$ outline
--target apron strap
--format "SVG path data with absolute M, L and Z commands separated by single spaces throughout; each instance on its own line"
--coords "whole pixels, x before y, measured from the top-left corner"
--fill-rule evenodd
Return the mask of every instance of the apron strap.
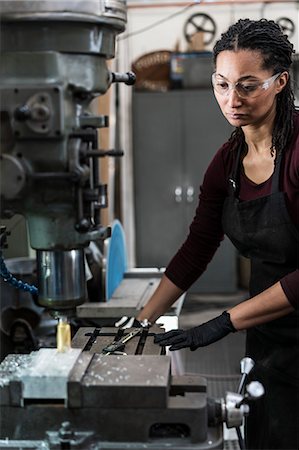
M 277 155 L 277 156 L 275 160 L 274 170 L 272 178 L 272 182 L 271 193 L 276 193 L 280 191 L 279 186 L 279 180 L 280 170 L 282 158 L 282 152 L 280 151 Z
M 240 166 L 241 146 L 238 149 L 236 158 L 231 174 L 229 178 L 229 191 L 230 195 L 237 196 L 238 186 L 239 174 Z

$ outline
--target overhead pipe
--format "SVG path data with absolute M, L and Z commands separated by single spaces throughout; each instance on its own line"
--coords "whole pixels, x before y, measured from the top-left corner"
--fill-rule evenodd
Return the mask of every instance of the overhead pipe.
M 137 4 L 130 4 L 128 1 L 127 9 L 139 9 L 152 8 L 173 7 L 177 7 L 198 6 L 212 6 L 216 5 L 247 4 L 255 4 L 260 3 L 264 4 L 279 3 L 296 3 L 295 0 L 261 0 L 214 0 L 201 0 L 203 1 L 183 2 L 157 3 Z

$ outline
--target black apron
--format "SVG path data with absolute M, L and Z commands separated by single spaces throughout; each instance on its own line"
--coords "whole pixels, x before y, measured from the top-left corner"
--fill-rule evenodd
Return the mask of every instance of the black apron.
M 299 450 L 299 369 L 299 345 L 298 332 L 299 316 L 297 311 L 268 323 L 247 330 L 246 355 L 252 358 L 256 364 L 250 375 L 250 380 L 258 380 L 264 385 L 265 395 L 260 399 L 250 404 L 250 412 L 245 424 L 246 449 L 294 449 Z M 222 220 L 224 231 L 242 255 L 251 259 L 250 297 L 255 296 L 277 282 L 285 275 L 298 268 L 299 232 L 291 220 L 286 206 L 284 193 L 279 191 L 279 178 L 281 162 L 281 154 L 277 157 L 272 180 L 271 194 L 254 200 L 241 202 L 238 198 L 238 187 L 241 164 L 240 159 L 241 151 L 239 150 L 230 182 L 230 192 L 225 201 Z

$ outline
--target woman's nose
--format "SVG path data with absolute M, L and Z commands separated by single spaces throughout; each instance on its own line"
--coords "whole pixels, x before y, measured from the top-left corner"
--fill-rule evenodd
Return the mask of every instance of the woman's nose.
M 242 100 L 239 96 L 235 87 L 231 87 L 227 94 L 227 96 L 228 102 L 230 106 L 238 106 L 242 104 Z
M 242 100 L 239 96 L 235 88 L 233 86 L 229 91 L 227 95 L 228 99 L 228 102 L 231 107 L 236 107 L 242 104 Z

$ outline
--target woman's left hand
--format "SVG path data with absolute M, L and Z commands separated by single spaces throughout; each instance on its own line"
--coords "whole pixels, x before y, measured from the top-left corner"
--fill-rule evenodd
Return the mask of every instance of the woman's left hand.
M 228 312 L 224 311 L 221 315 L 199 326 L 186 330 L 172 330 L 166 333 L 160 333 L 155 335 L 154 342 L 162 346 L 171 346 L 170 351 L 178 350 L 184 348 L 189 348 L 193 351 L 200 347 L 206 346 L 221 339 L 231 332 L 235 332 L 236 331 L 230 319 L 230 315 Z

